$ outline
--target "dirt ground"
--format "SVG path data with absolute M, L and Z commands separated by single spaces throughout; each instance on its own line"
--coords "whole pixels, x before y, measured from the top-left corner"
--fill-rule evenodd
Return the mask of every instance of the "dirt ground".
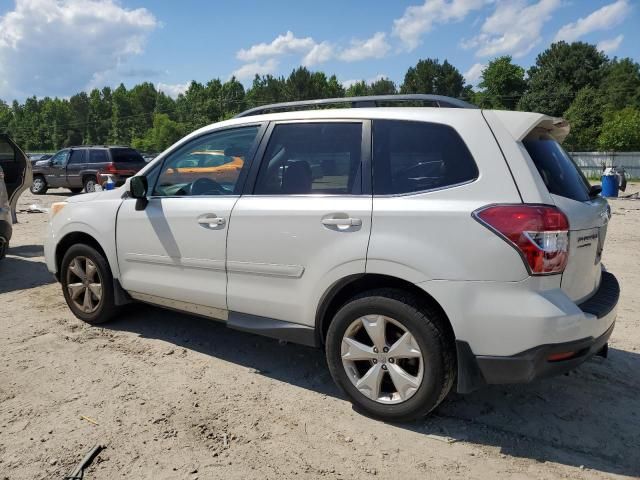
M 594 358 L 570 374 L 524 386 L 491 387 L 469 395 L 452 395 L 428 418 L 411 424 L 391 425 L 359 415 L 333 385 L 321 351 L 233 331 L 216 322 L 144 306 L 134 306 L 114 322 L 98 328 L 85 325 L 69 313 L 57 283 L 45 269 L 41 244 L 48 215 L 20 213 L 8 257 L 0 265 L 0 479 L 63 479 L 95 443 L 107 446 L 86 472 L 85 479 L 211 479 L 353 478 L 576 479 L 640 477 L 640 200 L 612 200 L 613 214 L 604 255 L 605 265 L 619 277 L 623 290 L 608 359 Z M 38 201 L 45 206 L 68 196 L 61 190 L 39 197 L 23 194 L 21 208 Z

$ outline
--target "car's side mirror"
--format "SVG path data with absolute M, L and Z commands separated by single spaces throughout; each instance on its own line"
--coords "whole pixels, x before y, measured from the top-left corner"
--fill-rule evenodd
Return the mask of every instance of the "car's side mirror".
M 136 206 L 136 210 L 144 210 L 148 203 L 147 195 L 148 191 L 148 182 L 146 176 L 133 176 L 129 181 L 129 190 L 131 197 L 137 199 Z

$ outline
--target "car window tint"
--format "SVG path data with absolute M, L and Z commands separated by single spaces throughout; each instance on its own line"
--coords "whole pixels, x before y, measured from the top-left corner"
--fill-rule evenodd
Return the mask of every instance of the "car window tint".
M 361 157 L 362 123 L 333 123 L 280 124 L 275 127 L 268 144 L 258 177 L 254 193 L 261 195 L 313 194 L 358 194 L 361 190 Z
M 590 184 L 581 171 L 556 140 L 551 138 L 545 133 L 532 134 L 522 142 L 534 163 L 542 179 L 550 193 L 583 202 L 589 200 Z
M 15 152 L 13 148 L 10 143 L 5 140 L 0 138 L 0 163 L 6 163 L 15 161 Z
M 108 163 L 109 159 L 107 151 L 103 149 L 91 149 L 89 152 L 89 163 Z
M 72 150 L 71 153 L 68 164 L 70 165 L 73 164 L 80 164 L 85 163 L 85 160 L 86 150 L 82 149 L 78 150 Z
M 384 120 L 373 121 L 373 176 L 374 194 L 381 195 L 410 193 L 446 187 L 474 180 L 478 177 L 478 170 L 474 160 L 459 134 L 452 128 L 445 125 L 423 122 Z
M 210 133 L 197 138 L 167 157 L 162 166 L 158 180 L 154 190 L 154 196 L 228 195 L 236 193 L 240 184 L 240 179 L 246 174 L 247 162 L 247 156 L 253 147 L 259 130 L 259 126 L 250 126 Z
M 110 149 L 113 162 L 118 163 L 146 163 L 143 158 L 141 154 L 136 150 L 131 148 L 114 148 Z

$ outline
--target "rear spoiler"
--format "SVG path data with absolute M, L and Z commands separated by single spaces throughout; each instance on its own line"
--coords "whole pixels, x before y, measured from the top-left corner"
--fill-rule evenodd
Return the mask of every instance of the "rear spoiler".
M 545 130 L 548 134 L 558 142 L 562 143 L 570 132 L 570 126 L 568 122 L 562 118 L 554 117 L 538 113 L 512 111 L 494 110 L 492 112 L 502 123 L 507 130 L 516 141 L 521 141 L 533 130 L 537 128 Z

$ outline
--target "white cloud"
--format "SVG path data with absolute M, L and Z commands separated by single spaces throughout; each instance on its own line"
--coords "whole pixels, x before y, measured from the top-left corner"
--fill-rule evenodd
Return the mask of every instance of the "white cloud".
M 605 54 L 609 54 L 615 52 L 619 48 L 625 36 L 621 34 L 616 37 L 611 39 L 607 39 L 603 40 L 597 44 L 597 49 L 605 53 Z
M 297 38 L 291 31 L 287 31 L 285 35 L 280 35 L 274 39 L 271 43 L 262 43 L 252 46 L 248 49 L 242 49 L 238 51 L 236 55 L 238 59 L 247 62 L 255 62 L 264 58 L 277 56 L 296 53 L 305 53 L 311 50 L 316 44 L 312 37 L 301 38 Z
M 386 39 L 386 34 L 383 32 L 376 32 L 371 38 L 364 40 L 352 40 L 350 47 L 346 48 L 339 54 L 338 58 L 343 61 L 348 62 L 358 61 L 370 58 L 384 58 L 391 48 Z
M 128 59 L 143 52 L 147 36 L 160 25 L 154 15 L 144 8 L 126 9 L 114 0 L 16 0 L 15 7 L 0 18 L 0 70 L 4 79 L 0 86 L 0 97 L 19 98 L 29 95 L 57 95 L 64 96 L 87 87 L 94 80 L 104 78 L 127 63 Z
M 597 10 L 596 10 L 586 17 L 581 18 L 574 22 L 564 25 L 558 32 L 555 37 L 554 41 L 558 41 L 563 40 L 568 42 L 572 42 L 583 36 L 595 31 L 606 30 L 612 28 L 622 22 L 630 12 L 631 8 L 627 0 L 618 0 Z
M 161 82 L 156 85 L 157 90 L 163 92 L 170 97 L 174 98 L 178 97 L 178 95 L 186 92 L 190 85 L 190 82 L 182 84 L 167 84 Z
M 411 6 L 407 7 L 402 17 L 394 20 L 394 24 L 392 34 L 401 40 L 406 49 L 410 51 L 415 49 L 420 43 L 422 36 L 433 28 L 434 24 L 439 24 L 463 20 L 471 11 L 479 9 L 486 4 L 490 3 L 494 0 L 425 0 L 423 5 Z
M 313 47 L 303 58 L 302 63 L 305 66 L 311 66 L 316 65 L 327 62 L 329 60 L 334 57 L 334 47 L 330 43 L 326 42 L 321 42 L 323 43 L 315 44 Z
M 479 82 L 483 71 L 487 65 L 479 63 L 476 63 L 470 67 L 463 75 L 466 82 L 474 86 L 476 86 Z
M 239 80 L 245 80 L 252 79 L 256 75 L 263 75 L 272 74 L 276 72 L 278 65 L 278 60 L 271 58 L 263 62 L 254 62 L 243 65 L 234 71 L 232 75 L 234 76 Z
M 561 4 L 561 0 L 542 0 L 529 4 L 523 0 L 503 1 L 497 3 L 494 12 L 483 22 L 480 34 L 470 39 L 461 41 L 462 48 L 475 48 L 477 57 L 484 57 L 509 54 L 517 58 L 526 55 L 541 41 L 541 30 L 545 23 L 552 18 L 552 14 Z

